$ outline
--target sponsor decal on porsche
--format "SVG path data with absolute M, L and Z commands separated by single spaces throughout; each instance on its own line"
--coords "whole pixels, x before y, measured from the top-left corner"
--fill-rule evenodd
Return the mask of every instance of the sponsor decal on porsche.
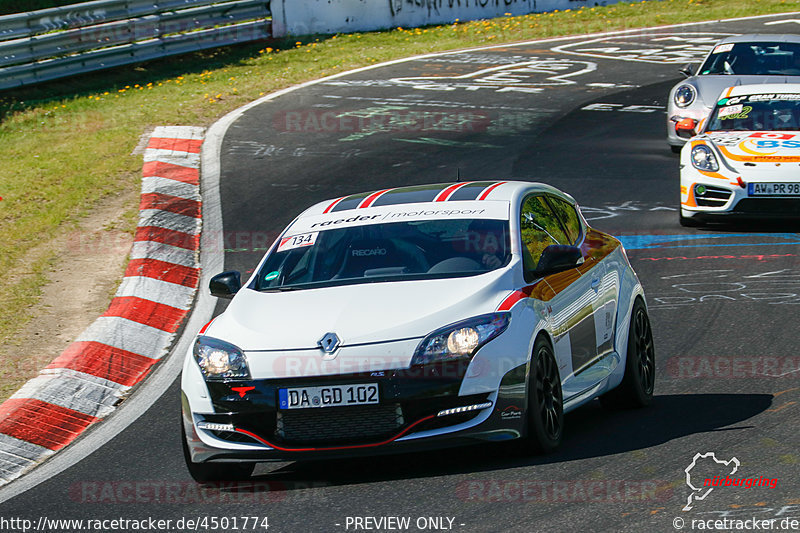
M 797 217 L 800 213 L 800 168 L 795 164 L 800 162 L 800 84 L 740 85 L 725 89 L 717 100 L 717 105 L 702 124 L 697 135 L 691 138 L 681 152 L 681 203 L 680 222 L 684 225 L 695 225 L 725 216 L 762 218 L 781 217 Z

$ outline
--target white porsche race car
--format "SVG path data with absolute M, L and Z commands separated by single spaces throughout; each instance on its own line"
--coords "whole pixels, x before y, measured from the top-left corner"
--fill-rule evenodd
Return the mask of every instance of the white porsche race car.
M 250 476 L 255 462 L 400 452 L 471 443 L 525 438 L 531 449 L 548 452 L 561 443 L 564 413 L 598 397 L 612 406 L 644 406 L 652 400 L 655 372 L 653 339 L 642 288 L 619 241 L 589 227 L 571 197 L 545 184 L 484 181 L 397 188 L 349 196 L 316 204 L 297 217 L 275 242 L 243 286 L 237 271 L 214 276 L 209 289 L 218 297 L 234 297 L 226 311 L 203 328 L 186 357 L 181 381 L 185 457 L 190 472 L 198 482 Z
M 730 217 L 766 218 L 781 217 L 800 218 L 800 101 L 800 84 L 759 84 L 731 87 L 723 91 L 709 117 L 700 122 L 699 134 L 691 138 L 682 150 L 680 164 L 681 209 L 680 221 L 683 226 L 693 226 L 705 221 Z
M 800 35 L 792 34 L 777 35 L 767 34 L 750 34 L 726 37 L 718 42 L 693 74 L 693 65 L 689 64 L 680 71 L 689 78 L 675 85 L 670 92 L 667 113 L 667 139 L 673 151 L 678 153 L 699 122 L 714 109 L 718 96 L 723 89 L 736 85 L 791 82 L 800 83 Z

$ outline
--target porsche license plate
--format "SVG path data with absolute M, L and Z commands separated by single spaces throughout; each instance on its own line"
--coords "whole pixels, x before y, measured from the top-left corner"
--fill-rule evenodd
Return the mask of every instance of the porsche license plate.
M 279 409 L 285 409 L 317 408 L 377 404 L 379 403 L 379 392 L 377 383 L 365 384 L 335 385 L 316 387 L 303 387 L 279 389 Z
M 800 196 L 800 183 L 751 183 L 748 184 L 748 196 Z

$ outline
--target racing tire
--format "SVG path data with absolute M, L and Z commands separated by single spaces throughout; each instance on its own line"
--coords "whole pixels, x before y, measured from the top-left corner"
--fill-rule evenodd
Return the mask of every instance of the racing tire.
M 195 463 L 191 459 L 185 432 L 182 420 L 181 422 L 181 436 L 184 459 L 188 470 L 193 480 L 199 483 L 209 483 L 227 481 L 241 481 L 249 479 L 255 467 L 255 463 Z
M 557 449 L 560 445 L 563 434 L 564 417 L 563 412 L 563 398 L 559 373 L 551 345 L 544 336 L 540 336 L 535 342 L 532 355 L 528 388 L 527 424 L 528 430 L 526 448 L 533 453 L 549 453 Z
M 682 150 L 683 146 L 684 145 L 675 146 L 677 145 L 670 145 L 671 152 L 675 154 L 680 154 Z
M 702 224 L 698 221 L 692 217 L 685 217 L 679 213 L 679 222 L 681 226 L 686 227 L 698 227 Z
M 653 397 L 655 381 L 655 353 L 652 332 L 648 315 L 643 301 L 637 297 L 632 310 L 624 377 L 620 385 L 600 397 L 601 404 L 605 407 L 615 409 L 626 409 L 644 407 L 651 404 Z

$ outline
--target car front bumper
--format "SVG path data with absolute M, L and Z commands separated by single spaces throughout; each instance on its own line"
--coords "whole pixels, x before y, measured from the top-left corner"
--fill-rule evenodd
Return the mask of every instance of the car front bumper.
M 683 119 L 692 119 L 698 126 L 700 121 L 710 113 L 711 109 L 696 105 L 685 108 L 680 108 L 671 103 L 668 107 L 666 124 L 667 140 L 669 145 L 677 147 L 683 146 L 687 142 L 688 138 L 679 136 L 676 129 L 676 125 Z M 670 102 L 673 100 L 670 97 Z
M 758 219 L 800 219 L 800 197 L 752 196 L 748 193 L 749 182 L 738 174 L 715 172 L 701 172 L 686 164 L 681 171 L 681 216 L 698 220 L 719 220 L 723 218 Z M 796 183 L 798 178 L 776 175 L 771 175 L 759 181 Z M 698 193 L 704 190 L 704 194 Z
M 183 422 L 190 454 L 194 462 L 255 461 L 278 461 L 404 452 L 496 440 L 506 440 L 520 437 L 524 432 L 525 366 L 518 367 L 505 374 L 497 391 L 459 396 L 459 390 L 468 365 L 463 362 L 431 365 L 399 370 L 304 378 L 208 382 L 208 389 L 215 413 L 193 413 L 185 393 L 183 397 Z M 286 388 L 378 383 L 381 403 L 372 405 L 281 410 L 278 405 L 278 389 Z

